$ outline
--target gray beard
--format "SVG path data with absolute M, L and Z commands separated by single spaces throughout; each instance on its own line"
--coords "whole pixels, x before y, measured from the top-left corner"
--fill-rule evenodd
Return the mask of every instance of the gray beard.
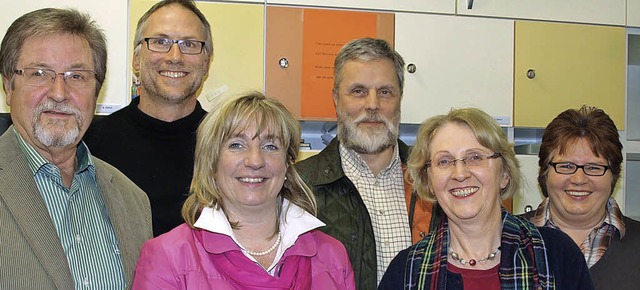
M 32 125 L 33 134 L 40 143 L 47 147 L 63 147 L 74 144 L 80 134 L 80 129 L 82 126 L 82 119 L 80 111 L 76 108 L 72 106 L 58 104 L 52 101 L 48 101 L 38 105 L 35 109 L 34 119 Z M 43 125 L 40 117 L 42 112 L 52 109 L 58 110 L 60 111 L 73 114 L 75 118 L 75 122 L 76 126 L 70 130 L 60 133 L 56 133 L 55 130 L 50 130 L 49 127 L 58 126 L 64 126 L 65 124 L 61 121 L 57 121 L 53 120 L 48 122 L 47 126 Z
M 360 154 L 377 154 L 395 145 L 399 135 L 399 118 L 390 121 L 376 113 L 374 114 L 363 115 L 356 118 L 352 118 L 348 116 L 343 112 L 338 111 L 338 139 L 341 143 L 345 147 L 353 150 Z M 386 127 L 380 130 L 372 129 L 366 129 L 358 128 L 358 124 L 367 119 L 371 119 L 384 122 Z
M 34 127 L 34 134 L 40 143 L 47 147 L 64 147 L 73 144 L 79 135 L 79 131 L 78 126 L 69 131 L 64 132 L 62 135 L 52 132 L 44 128 L 38 122 Z

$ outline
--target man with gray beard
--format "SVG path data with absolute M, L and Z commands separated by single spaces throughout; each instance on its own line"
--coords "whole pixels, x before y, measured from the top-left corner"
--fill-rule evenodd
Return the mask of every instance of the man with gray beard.
M 197 127 L 206 113 L 197 100 L 197 94 L 208 72 L 213 50 L 210 24 L 192 0 L 164 0 L 155 4 L 139 19 L 134 39 L 133 67 L 139 76 L 140 84 L 140 96 L 136 98 L 126 107 L 108 116 L 92 125 L 85 139 L 93 154 L 105 160 L 120 170 L 148 194 L 152 206 L 154 237 L 167 232 L 182 223 L 181 207 L 189 192 L 193 171 Z
M 100 90 L 105 79 L 107 63 L 106 41 L 103 32 L 89 16 L 72 9 L 45 8 L 28 13 L 16 19 L 8 29 L 0 47 L 0 72 L 7 103 L 13 123 L 0 138 L 0 289 L 129 289 L 142 244 L 152 236 L 149 200 L 144 192 L 114 167 L 91 155 L 82 138 L 91 122 Z
M 318 154 L 296 164 L 296 168 L 316 195 L 318 207 L 318 217 L 327 224 L 321 230 L 338 239 L 346 246 L 354 270 L 357 288 L 363 290 L 375 289 L 388 265 L 398 252 L 416 242 L 427 233 L 430 227 L 432 208 L 430 203 L 418 199 L 408 182 L 403 178 L 409 151 L 409 147 L 399 139 L 400 106 L 404 82 L 404 62 L 401 56 L 384 40 L 370 38 L 355 39 L 343 46 L 335 60 L 333 98 L 337 114 L 338 135 L 327 147 Z

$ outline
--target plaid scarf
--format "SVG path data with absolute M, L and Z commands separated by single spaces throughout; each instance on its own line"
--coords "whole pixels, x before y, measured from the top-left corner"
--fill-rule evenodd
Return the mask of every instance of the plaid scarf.
M 545 245 L 540 233 L 536 227 L 523 218 L 512 216 L 503 209 L 502 213 L 503 225 L 501 243 L 501 256 L 499 272 L 501 286 L 502 290 L 519 289 L 555 289 L 555 278 L 550 272 Z M 444 215 L 435 231 L 410 248 L 405 274 L 404 290 L 422 290 L 426 289 L 435 290 L 446 289 L 447 264 L 449 240 L 448 218 Z

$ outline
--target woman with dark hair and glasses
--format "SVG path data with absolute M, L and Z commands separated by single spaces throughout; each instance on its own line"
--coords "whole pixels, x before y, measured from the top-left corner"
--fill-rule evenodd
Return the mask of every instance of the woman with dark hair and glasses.
M 446 115 L 435 116 L 425 121 L 418 130 L 416 141 L 408 161 L 408 171 L 419 197 L 436 202 L 444 213 L 436 228 L 416 244 L 400 252 L 391 263 L 384 275 L 378 289 L 382 290 L 413 289 L 447 290 L 468 289 L 496 290 L 507 289 L 564 289 L 587 290 L 593 288 L 587 267 L 578 248 L 567 235 L 557 230 L 537 227 L 523 218 L 511 215 L 502 206 L 501 201 L 510 197 L 520 189 L 521 175 L 513 147 L 508 141 L 506 134 L 493 118 L 481 110 L 473 108 L 453 109 Z
M 624 216 L 612 195 L 621 171 L 621 164 L 623 160 L 622 147 L 617 129 L 613 121 L 603 110 L 594 107 L 584 106 L 577 110 L 571 108 L 558 115 L 546 128 L 543 134 L 539 155 L 539 171 L 538 182 L 543 193 L 546 198 L 537 209 L 524 215 L 537 225 L 559 229 L 568 234 L 579 247 L 583 253 L 596 289 L 638 289 L 640 285 L 640 276 L 637 272 L 640 267 L 640 223 Z

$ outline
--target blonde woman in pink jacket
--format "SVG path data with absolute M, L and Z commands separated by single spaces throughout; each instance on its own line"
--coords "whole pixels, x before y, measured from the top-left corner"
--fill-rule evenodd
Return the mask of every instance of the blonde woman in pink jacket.
M 301 134 L 299 122 L 282 104 L 259 93 L 253 93 L 226 102 L 207 115 L 198 129 L 194 173 L 190 195 L 183 206 L 182 214 L 186 222 L 167 233 L 145 243 L 136 269 L 133 288 L 142 289 L 355 289 L 353 272 L 345 248 L 340 242 L 316 229 L 325 225 L 315 217 L 317 202 L 292 165 L 297 158 Z

